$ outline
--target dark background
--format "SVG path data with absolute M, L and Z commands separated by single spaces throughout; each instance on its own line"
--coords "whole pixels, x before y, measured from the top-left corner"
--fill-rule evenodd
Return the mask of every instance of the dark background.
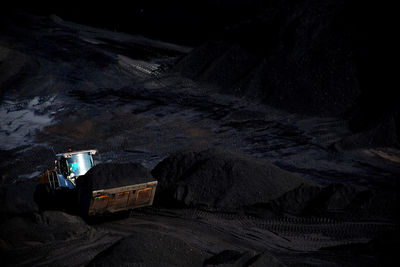
M 386 3 L 380 3 L 369 1 L 319 1 L 305 0 L 301 1 L 279 0 L 195 0 L 191 1 L 173 0 L 167 1 L 153 0 L 139 1 L 89 1 L 54 1 L 49 3 L 16 1 L 10 6 L 11 10 L 21 10 L 45 16 L 55 14 L 66 20 L 122 32 L 141 34 L 148 37 L 174 43 L 197 47 L 210 40 L 218 40 L 233 44 L 238 44 L 248 52 L 267 59 L 281 51 L 287 54 L 295 54 L 307 47 L 325 46 L 314 54 L 315 58 L 340 48 L 346 50 L 356 66 L 356 77 L 361 93 L 358 98 L 357 105 L 347 108 L 340 114 L 349 117 L 353 131 L 362 131 L 372 127 L 388 116 L 394 116 L 397 127 L 399 123 L 397 89 L 395 69 L 394 42 L 397 30 L 393 28 L 395 24 L 395 8 Z M 314 41 L 311 37 L 315 28 L 318 32 L 319 25 L 330 24 Z M 288 102 L 288 110 L 298 112 L 300 109 L 290 108 L 296 104 Z M 285 105 L 272 100 L 268 104 L 280 106 Z M 301 33 L 302 27 L 306 29 L 310 36 Z M 320 65 L 331 64 L 321 59 Z M 291 20 L 294 16 L 299 16 L 299 21 Z M 300 15 L 307 9 L 311 14 Z M 3 14 L 7 14 L 9 9 L 3 9 Z M 299 48 L 299 43 L 305 46 Z M 284 60 L 285 64 L 291 64 Z
M 142 34 L 156 38 L 178 43 L 190 45 L 197 45 L 211 38 L 218 38 L 223 31 L 225 27 L 253 17 L 260 13 L 264 7 L 275 5 L 277 1 L 222 0 L 218 1 L 212 0 L 196 0 L 192 1 L 174 0 L 167 1 L 153 0 L 141 0 L 137 1 L 121 1 L 91 2 L 80 3 L 77 1 L 56 1 L 46 4 L 35 2 L 25 4 L 13 3 L 13 7 L 42 15 L 56 14 L 64 19 L 81 23 L 129 33 Z

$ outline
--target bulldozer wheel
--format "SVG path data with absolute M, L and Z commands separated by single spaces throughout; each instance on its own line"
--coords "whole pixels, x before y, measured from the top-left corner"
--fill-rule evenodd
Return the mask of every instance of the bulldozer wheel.
M 38 206 L 41 211 L 45 210 L 54 209 L 55 198 L 51 192 L 50 185 L 48 184 L 39 184 L 38 186 L 37 184 L 34 194 L 34 199 Z

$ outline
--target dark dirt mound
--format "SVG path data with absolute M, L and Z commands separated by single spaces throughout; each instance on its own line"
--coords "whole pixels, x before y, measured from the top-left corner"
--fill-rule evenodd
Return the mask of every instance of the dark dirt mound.
M 308 210 L 310 206 L 314 204 L 316 200 L 321 194 L 324 189 L 323 187 L 314 186 L 306 185 L 302 185 L 284 194 L 272 202 L 271 206 L 263 206 L 272 209 L 276 212 L 281 213 L 286 213 L 296 215 L 302 215 Z M 259 208 L 262 209 L 263 205 L 258 205 Z M 257 208 L 256 204 L 253 208 Z
M 232 26 L 222 36 L 219 42 L 209 42 L 193 51 L 179 62 L 174 70 L 190 78 L 217 85 L 220 92 L 238 95 L 244 95 L 259 99 L 268 104 L 291 111 L 326 116 L 342 114 L 355 104 L 360 93 L 359 86 L 357 79 L 356 63 L 352 54 L 352 44 L 344 27 L 344 4 L 340 1 L 301 1 L 297 3 L 286 1 L 278 1 L 277 7 L 268 7 L 257 16 Z
M 400 111 L 387 115 L 379 118 L 378 118 L 371 122 L 357 122 L 357 117 L 355 117 L 351 123 L 353 126 L 355 133 L 342 139 L 334 144 L 335 149 L 339 151 L 343 151 L 356 149 L 361 148 L 386 147 L 400 147 Z
M 202 46 L 198 47 L 191 53 L 181 60 L 177 66 L 175 66 L 175 70 L 192 79 L 213 84 L 219 86 L 221 91 L 227 93 L 235 93 L 240 94 L 240 91 L 235 92 L 231 89 L 238 83 L 258 64 L 260 59 L 256 56 L 249 53 L 238 45 L 231 45 L 221 42 L 214 42 L 210 41 Z M 194 64 L 195 61 L 199 64 Z
M 312 115 L 329 116 L 344 114 L 347 110 L 355 105 L 359 92 L 358 85 L 356 80 L 354 63 L 348 57 L 337 61 L 333 67 L 332 59 L 336 57 L 342 58 L 346 56 L 329 53 L 323 49 L 315 47 L 316 51 L 307 51 L 315 48 L 304 48 L 306 54 L 302 59 L 285 50 L 276 52 L 276 54 L 267 58 L 258 56 L 238 45 L 219 42 L 210 42 L 196 49 L 178 63 L 173 70 L 179 72 L 188 77 L 204 83 L 209 83 L 217 86 L 217 91 L 221 93 L 232 94 L 259 100 L 267 104 L 293 112 L 298 112 Z
M 396 221 L 399 219 L 396 213 L 400 205 L 400 200 L 398 196 L 382 193 L 365 187 L 342 183 L 336 183 L 323 187 L 308 185 L 302 185 L 286 193 L 269 203 L 260 203 L 247 207 L 246 211 L 247 213 L 263 217 L 273 214 L 288 214 L 298 216 L 312 216 L 329 217 L 337 219 L 351 220 L 374 219 L 387 219 Z
M 97 254 L 119 240 L 119 237 L 111 234 L 102 230 L 96 229 L 88 225 L 79 217 L 71 215 L 58 211 L 47 211 L 40 214 L 34 213 L 29 216 L 19 217 L 13 217 L 6 220 L 0 225 L 0 255 L 3 266 L 34 266 L 38 265 L 55 266 L 82 266 L 87 264 Z
M 161 204 L 172 203 L 213 209 L 230 210 L 258 203 L 266 203 L 303 184 L 312 185 L 313 183 L 302 178 L 296 175 L 279 168 L 267 161 L 240 154 L 228 150 L 212 149 L 199 152 L 192 151 L 176 153 L 164 160 L 153 169 L 152 174 L 159 181 L 156 203 Z
M 3 222 L 1 226 L 0 235 L 7 248 L 19 247 L 24 245 L 24 243 L 35 242 L 49 242 L 57 239 L 61 240 L 73 237 L 88 230 L 89 226 L 79 217 L 71 215 L 58 211 L 46 211 L 41 214 L 32 214 L 31 216 L 23 217 L 13 217 Z
M 92 260 L 89 266 L 201 266 L 208 254 L 200 250 L 191 247 L 187 244 L 174 236 L 152 231 L 133 231 L 130 236 L 125 238 L 112 246 L 108 249 L 101 253 Z
M 248 262 L 246 266 L 253 267 L 269 266 L 272 267 L 282 267 L 287 266 L 284 264 L 269 252 L 267 251 L 265 251 L 257 255 Z
M 107 189 L 111 188 L 116 187 L 149 182 L 154 180 L 150 173 L 151 172 L 140 164 L 136 163 L 126 163 L 122 164 L 110 163 L 105 164 L 100 164 L 95 166 L 91 169 L 83 176 L 79 180 L 85 181 L 89 181 L 89 185 L 92 190 Z
M 256 15 L 225 28 L 218 38 L 192 50 L 190 54 L 180 60 L 172 70 L 197 81 L 216 85 L 215 90 L 224 93 L 250 97 L 272 106 L 292 112 L 321 116 L 342 116 L 346 118 L 355 117 L 350 121 L 354 128 L 370 127 L 372 122 L 398 106 L 393 79 L 396 75 L 391 67 L 396 64 L 393 60 L 392 32 L 387 25 L 395 25 L 389 21 L 396 16 L 390 13 L 391 5 L 379 6 L 364 2 L 326 0 L 322 1 L 278 1 L 266 2 Z M 396 119 L 397 141 L 400 142 L 400 121 Z M 383 16 L 376 20 L 378 14 Z M 363 129 L 356 129 L 357 133 Z
M 310 186 L 301 186 L 285 194 L 273 202 L 279 209 L 281 211 L 297 215 L 326 215 L 329 213 L 337 215 L 344 213 L 350 214 L 355 211 L 358 215 L 362 212 L 367 212 L 368 207 L 374 194 L 371 190 L 346 184 L 332 184 L 327 187 L 321 188 Z
M 39 179 L 35 178 L 31 178 L 33 179 L 21 180 L 14 183 L 8 185 L 4 184 L 0 186 L 0 207 L 1 215 L 0 220 L 7 216 L 12 215 L 30 214 L 39 210 L 37 205 L 34 199 L 34 194 L 36 187 L 39 183 Z
M 4 252 L 4 259 L 6 263 L 13 264 L 21 263 L 29 259 L 29 255 L 20 255 L 19 254 L 19 249 L 24 249 L 42 244 L 66 240 L 73 238 L 87 232 L 90 228 L 81 218 L 57 211 L 47 211 L 40 215 L 36 213 L 30 216 L 20 217 L 13 217 L 4 221 L 1 225 L 0 231 L 1 245 L 0 250 Z M 14 257 L 15 255 L 19 255 L 18 257 Z M 39 257 L 39 255 L 35 255 L 35 257 Z

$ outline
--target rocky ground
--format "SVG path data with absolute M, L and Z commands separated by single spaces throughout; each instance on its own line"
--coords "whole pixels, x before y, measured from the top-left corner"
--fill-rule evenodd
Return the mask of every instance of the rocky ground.
M 388 265 L 398 260 L 396 253 L 399 247 L 399 195 L 400 151 L 394 146 L 383 146 L 384 142 L 367 142 L 382 137 L 382 129 L 390 129 L 394 124 L 389 120 L 366 132 L 354 134 L 343 117 L 306 115 L 296 110 L 286 111 L 271 107 L 245 94 L 225 94 L 232 77 L 219 71 L 233 58 L 253 59 L 239 48 L 213 43 L 194 49 L 131 35 L 103 30 L 64 21 L 57 16 L 40 17 L 23 14 L 11 14 L 0 19 L 0 106 L 1 210 L 0 245 L 3 263 L 20 266 L 55 265 L 213 266 L 365 266 Z M 154 207 L 87 221 L 64 211 L 41 211 L 34 200 L 34 193 L 40 173 L 53 165 L 54 151 L 62 152 L 69 148 L 80 150 L 95 148 L 101 153 L 98 162 L 107 163 L 102 168 L 118 163 L 139 163 L 159 181 Z M 251 76 L 260 81 L 259 72 L 267 63 L 258 64 Z M 207 58 L 219 57 L 207 70 Z M 332 105 L 330 110 L 337 113 L 339 105 Z M 202 68 L 201 73 L 193 69 L 194 65 Z M 228 51 L 223 56 L 218 49 Z M 231 75 L 238 70 L 225 71 Z

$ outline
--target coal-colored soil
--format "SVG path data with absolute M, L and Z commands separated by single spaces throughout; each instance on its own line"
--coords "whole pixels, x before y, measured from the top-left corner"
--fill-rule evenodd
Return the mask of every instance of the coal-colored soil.
M 4 266 L 31 266 L 36 265 L 69 266 L 86 265 L 97 254 L 119 240 L 119 236 L 110 234 L 106 231 L 101 230 L 97 230 L 85 223 L 81 218 L 57 211 L 47 211 L 41 214 L 33 214 L 28 217 L 13 217 L 6 220 L 1 223 L 1 243 L 0 252 Z
M 132 231 L 128 237 L 126 237 L 98 255 L 92 260 L 88 266 L 114 266 L 135 265 L 139 266 L 143 265 L 148 266 L 202 266 L 203 261 L 208 257 L 208 254 L 198 249 L 193 248 L 178 238 L 173 236 L 172 234 L 165 234 L 157 232 L 148 231 L 144 232 L 140 231 Z
M 34 200 L 34 194 L 36 187 L 39 183 L 39 179 L 31 179 L 29 180 L 21 180 L 15 183 L 6 185 L 2 184 L 0 187 L 0 200 L 1 218 L 16 215 L 21 215 L 30 214 L 34 212 L 38 212 L 39 208 Z
M 178 152 L 160 162 L 151 172 L 159 182 L 156 197 L 155 205 L 171 207 L 193 207 L 217 211 L 240 211 L 254 215 L 265 217 L 276 215 L 289 214 L 299 216 L 319 216 L 351 220 L 358 219 L 386 218 L 392 220 L 399 220 L 396 211 L 400 206 L 400 198 L 396 195 L 387 195 L 364 186 L 354 185 L 347 183 L 335 183 L 324 187 L 281 169 L 266 161 L 227 150 L 215 149 L 200 151 L 188 151 Z
M 112 188 L 117 187 L 150 182 L 154 180 L 149 171 L 141 165 L 137 163 L 133 163 L 117 164 L 109 163 L 107 164 L 103 164 L 97 165 L 91 169 L 83 176 L 78 179 L 81 180 L 89 181 L 91 190 L 109 189 Z
M 230 28 L 233 36 L 192 49 L 136 36 L 71 23 L 55 16 L 40 17 L 19 13 L 0 16 L 0 82 L 2 98 L 0 105 L 0 253 L 5 265 L 33 266 L 122 265 L 158 266 L 219 265 L 248 266 L 375 266 L 387 259 L 398 260 L 399 197 L 400 151 L 393 145 L 399 117 L 390 112 L 381 112 L 373 105 L 374 122 L 357 120 L 352 107 L 364 114 L 356 96 L 367 92 L 355 82 L 354 65 L 359 71 L 359 61 L 348 54 L 351 50 L 335 24 L 341 21 L 341 1 L 303 1 L 297 5 L 292 1 L 284 1 L 286 5 L 256 19 Z M 95 157 L 97 165 L 86 175 L 103 178 L 91 185 L 98 189 L 158 179 L 155 206 L 86 221 L 69 213 L 68 209 L 51 204 L 52 211 L 36 205 L 38 174 L 54 166 L 54 152 L 64 152 L 69 148 L 76 150 L 97 148 L 101 156 Z M 269 25 L 270 43 L 255 43 L 258 29 L 255 25 Z M 238 42 L 232 37 L 248 33 L 248 42 Z M 266 102 L 287 111 L 270 107 Z M 353 120 L 362 122 L 356 128 Z M 58 203 L 49 198 L 46 202 Z
M 227 150 L 214 149 L 197 152 L 191 151 L 177 153 L 165 159 L 159 164 L 155 168 L 152 173 L 159 182 L 157 198 L 158 204 L 171 203 L 182 204 L 189 207 L 200 207 L 219 210 L 233 210 L 245 206 L 253 205 L 257 203 L 266 203 L 301 185 L 313 185 L 314 183 L 279 168 L 267 161 L 247 156 Z
M 172 70 L 197 81 L 215 86 L 215 90 L 222 93 L 243 96 L 292 112 L 321 116 L 342 116 L 350 120 L 352 128 L 355 132 L 363 132 L 373 128 L 384 128 L 382 121 L 394 118 L 396 127 L 389 130 L 389 135 L 396 137 L 385 141 L 386 144 L 399 146 L 399 108 L 393 88 L 395 74 L 390 66 L 396 64 L 391 59 L 395 49 L 391 44 L 391 21 L 395 16 L 390 11 L 391 7 L 387 5 L 379 7 L 373 4 L 344 1 L 327 0 L 323 1 L 268 1 L 258 14 L 226 27 L 215 40 L 206 42 L 181 59 Z M 382 140 L 370 137 L 368 145 L 382 145 Z M 386 131 L 382 131 L 379 135 L 383 136 Z
M 400 206 L 400 199 L 398 195 L 389 195 L 369 189 L 366 187 L 348 184 L 338 183 L 324 187 L 308 186 L 302 186 L 290 191 L 273 201 L 270 208 L 278 213 L 285 213 L 294 215 L 309 216 L 318 216 L 349 220 L 370 219 L 384 218 L 398 221 L 400 216 L 395 212 Z M 254 205 L 252 208 L 256 214 L 262 214 L 263 205 Z
M 218 42 L 209 42 L 202 46 L 195 49 L 178 63 L 175 70 L 193 79 L 217 85 L 221 92 L 253 98 L 274 106 L 295 112 L 324 116 L 342 115 L 356 105 L 360 92 L 357 73 L 357 63 L 353 54 L 354 48 L 346 30 L 346 18 L 344 13 L 348 7 L 341 1 L 301 1 L 295 4 L 288 1 L 280 1 L 281 3 L 261 11 L 257 16 L 232 26 Z

